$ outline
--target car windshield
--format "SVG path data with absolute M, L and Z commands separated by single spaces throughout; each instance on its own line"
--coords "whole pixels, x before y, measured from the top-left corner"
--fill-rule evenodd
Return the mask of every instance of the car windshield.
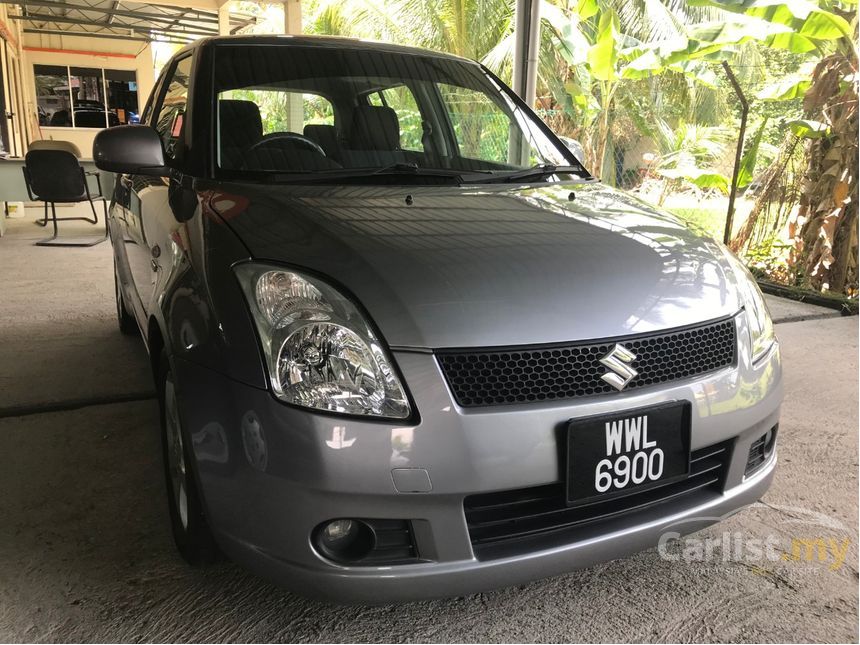
M 588 176 L 574 156 L 551 135 L 476 63 L 441 57 L 338 45 L 222 45 L 215 49 L 216 133 L 216 161 L 218 176 L 283 182 L 356 180 L 369 183 L 391 179 L 427 183 L 464 182 L 511 179 L 555 180 L 564 172 Z

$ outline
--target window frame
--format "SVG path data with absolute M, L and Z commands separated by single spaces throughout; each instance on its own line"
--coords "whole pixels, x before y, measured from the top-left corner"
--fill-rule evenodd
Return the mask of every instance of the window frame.
M 188 91 L 187 91 L 185 112 L 183 117 L 182 130 L 176 140 L 181 142 L 181 149 L 184 154 L 168 157 L 162 138 L 162 148 L 166 165 L 173 168 L 180 168 L 186 160 L 184 152 L 188 147 L 188 139 L 191 110 L 194 73 L 194 52 L 190 51 L 177 56 L 172 60 L 162 73 L 157 89 L 157 98 L 153 105 L 148 125 L 161 137 L 156 127 L 159 117 L 164 106 L 164 101 L 171 82 L 180 63 L 191 58 L 188 79 Z
M 83 130 L 99 130 L 103 128 L 92 126 L 78 126 L 75 121 L 75 103 L 84 99 L 75 99 L 71 81 L 71 72 L 72 66 L 79 70 L 84 68 L 67 64 L 32 63 L 33 75 L 33 88 L 37 106 L 39 97 L 35 79 L 38 74 L 37 67 L 56 67 L 65 69 L 65 75 L 68 92 L 69 106 L 71 125 L 53 125 L 47 124 L 39 128 L 49 128 Z M 110 127 L 109 114 L 111 110 L 108 105 L 109 97 L 105 71 L 131 72 L 134 76 L 134 82 L 137 88 L 134 92 L 137 96 L 137 106 L 138 114 L 142 114 L 140 110 L 140 88 L 137 77 L 137 70 L 122 69 L 99 67 L 86 68 L 100 71 L 102 95 L 102 110 L 105 122 L 104 129 Z M 38 120 L 38 107 L 36 116 Z

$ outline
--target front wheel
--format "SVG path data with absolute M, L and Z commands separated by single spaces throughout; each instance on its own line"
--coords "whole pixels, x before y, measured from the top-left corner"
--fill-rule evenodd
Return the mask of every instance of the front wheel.
M 196 566 L 209 564 L 218 560 L 219 551 L 207 523 L 193 471 L 193 459 L 182 430 L 175 382 L 167 355 L 163 352 L 160 359 L 159 379 L 161 398 L 161 414 L 162 440 L 166 485 L 168 496 L 168 506 L 174 540 L 181 555 L 190 564 Z

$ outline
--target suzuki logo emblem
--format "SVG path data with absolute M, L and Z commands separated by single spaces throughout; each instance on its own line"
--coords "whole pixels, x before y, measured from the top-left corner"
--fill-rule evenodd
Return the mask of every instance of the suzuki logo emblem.
M 620 391 L 624 389 L 629 382 L 638 375 L 637 371 L 631 367 L 631 363 L 638 357 L 621 344 L 615 344 L 611 351 L 598 361 L 610 370 L 600 378 Z

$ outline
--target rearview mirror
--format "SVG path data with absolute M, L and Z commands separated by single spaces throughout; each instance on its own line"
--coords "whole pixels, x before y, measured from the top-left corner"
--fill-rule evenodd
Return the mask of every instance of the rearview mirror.
M 135 125 L 125 125 L 104 129 L 97 133 L 93 143 L 93 158 L 98 169 L 117 173 L 165 176 L 170 173 L 165 164 L 161 138 L 155 130 L 147 126 Z

